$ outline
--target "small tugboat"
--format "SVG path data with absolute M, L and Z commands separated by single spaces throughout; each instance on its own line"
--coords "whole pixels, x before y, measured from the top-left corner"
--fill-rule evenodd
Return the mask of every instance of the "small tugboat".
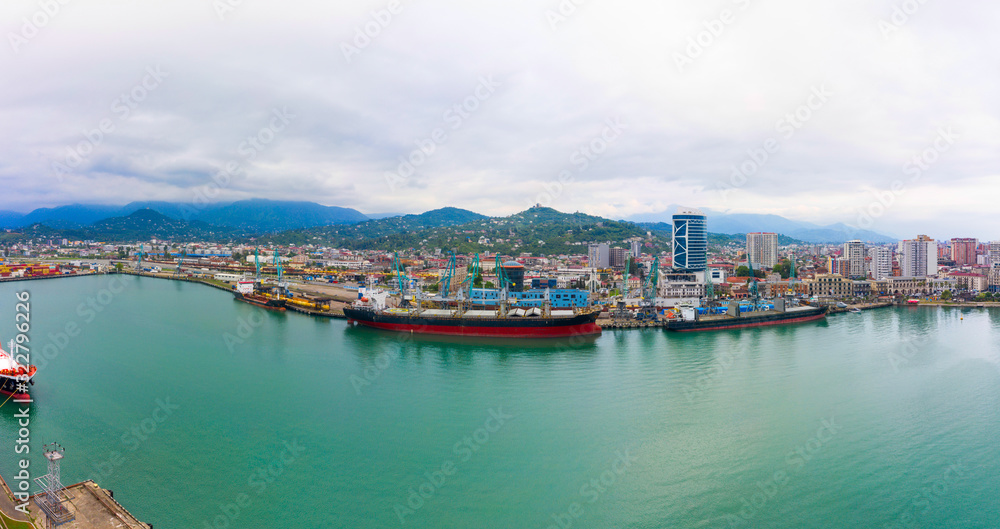
M 31 401 L 28 392 L 28 386 L 33 385 L 33 378 L 38 368 L 33 365 L 24 366 L 18 363 L 11 354 L 0 347 L 0 394 L 5 395 L 4 400 L 11 398 L 16 402 Z M 15 350 L 13 339 L 9 347 L 11 351 Z

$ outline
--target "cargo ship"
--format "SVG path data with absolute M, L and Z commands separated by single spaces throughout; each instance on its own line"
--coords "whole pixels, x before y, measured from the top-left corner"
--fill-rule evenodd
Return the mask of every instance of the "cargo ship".
M 349 324 L 399 332 L 474 337 L 521 338 L 550 338 L 601 334 L 601 329 L 596 323 L 599 311 L 583 309 L 553 310 L 549 306 L 541 307 L 509 309 L 506 303 L 502 301 L 496 310 L 484 310 L 468 309 L 461 303 L 453 307 L 424 309 L 418 305 L 414 307 L 390 308 L 385 305 L 386 293 L 377 291 L 362 297 L 351 307 L 344 308 L 344 312 Z
M 18 363 L 11 354 L 0 347 L 0 395 L 5 395 L 2 400 L 12 399 L 16 402 L 31 401 L 28 392 L 28 386 L 33 385 L 33 377 L 38 369 L 32 365 L 25 366 Z M 10 341 L 10 351 L 15 350 L 14 342 Z
M 665 325 L 666 330 L 684 332 L 719 330 L 778 325 L 815 321 L 825 318 L 829 308 L 825 306 L 787 306 L 785 299 L 776 299 L 772 308 L 755 304 L 744 308 L 737 302 L 731 302 L 725 312 L 714 314 L 700 314 L 693 307 L 683 307 L 678 311 L 668 313 Z
M 253 281 L 239 281 L 234 289 L 234 295 L 236 300 L 251 304 L 269 310 L 286 311 L 286 299 L 276 296 L 271 296 L 261 293 Z

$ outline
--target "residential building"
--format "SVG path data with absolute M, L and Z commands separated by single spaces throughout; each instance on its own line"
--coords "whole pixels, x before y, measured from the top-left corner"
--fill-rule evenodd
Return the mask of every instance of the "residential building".
M 698 209 L 681 207 L 672 218 L 673 222 L 672 255 L 673 259 L 673 268 L 679 271 L 691 272 L 696 271 L 704 271 L 707 266 L 707 217 Z
M 641 239 L 633 239 L 630 241 L 630 253 L 633 259 L 638 259 L 641 255 L 641 251 L 642 243 Z
M 938 250 L 937 243 L 925 236 L 920 236 L 916 239 L 900 241 L 898 249 L 901 277 L 922 277 L 933 276 L 937 274 L 937 262 Z
M 845 277 L 849 277 L 850 264 L 849 259 L 845 257 L 833 257 L 831 256 L 827 258 L 827 269 L 829 274 L 838 274 Z
M 624 268 L 628 252 L 625 248 L 615 247 L 610 249 L 610 266 L 613 268 Z
M 809 290 L 809 294 L 813 296 L 831 296 L 837 298 L 852 296 L 854 289 L 853 282 L 845 278 L 839 274 L 819 274 L 813 280 L 808 282 L 810 286 Z
M 965 272 L 953 272 L 948 276 L 955 279 L 957 288 L 962 289 L 976 291 L 986 291 L 988 287 L 988 277 L 981 274 Z
M 1000 267 L 1000 241 L 992 241 L 989 245 L 989 265 L 992 267 Z
M 976 251 L 978 243 L 977 239 L 973 238 L 953 238 L 951 241 L 951 260 L 955 262 L 955 266 L 970 266 L 976 264 Z
M 852 240 L 844 243 L 843 258 L 847 259 L 847 269 L 840 273 L 846 277 L 857 279 L 865 278 L 867 275 L 865 268 L 865 248 L 864 243 L 859 240 Z
M 777 247 L 777 233 L 758 232 L 756 233 L 748 233 L 746 242 L 747 256 L 755 269 L 772 269 L 778 263 L 777 254 Z
M 868 255 L 870 259 L 869 264 L 869 274 L 873 279 L 878 280 L 884 279 L 892 275 L 892 248 L 885 246 L 876 246 L 868 249 Z
M 947 290 L 954 290 L 958 281 L 954 278 L 937 278 L 922 276 L 913 277 L 913 276 L 888 277 L 887 293 L 891 295 L 928 295 Z
M 1000 291 L 1000 267 L 995 266 L 990 268 L 988 275 L 988 287 L 990 291 L 995 293 Z
M 588 248 L 588 263 L 591 268 L 604 269 L 608 268 L 610 265 L 610 254 L 609 245 L 606 243 L 601 243 L 599 244 L 590 244 Z

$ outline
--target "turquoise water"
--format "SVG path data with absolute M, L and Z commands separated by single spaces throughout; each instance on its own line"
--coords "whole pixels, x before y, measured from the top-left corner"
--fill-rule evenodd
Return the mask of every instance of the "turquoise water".
M 1000 526 L 1000 345 L 1000 311 L 908 307 L 832 316 L 826 322 L 776 328 L 684 335 L 653 331 L 619 331 L 581 342 L 465 342 L 350 328 L 342 321 L 272 313 L 234 301 L 227 293 L 199 285 L 141 277 L 112 295 L 108 276 L 0 284 L 0 338 L 8 341 L 14 329 L 15 291 L 29 289 L 35 362 L 40 365 L 31 412 L 32 470 L 42 474 L 41 444 L 57 440 L 67 449 L 62 471 L 64 484 L 93 477 L 132 512 L 158 529 L 215 527 L 388 528 L 498 527 L 503 528 L 927 527 L 988 528 Z M 8 403 L 0 413 L 0 473 L 10 481 L 15 469 L 16 408 Z M 80 328 L 76 336 L 61 338 L 70 322 Z M 48 344 L 52 359 L 38 359 Z

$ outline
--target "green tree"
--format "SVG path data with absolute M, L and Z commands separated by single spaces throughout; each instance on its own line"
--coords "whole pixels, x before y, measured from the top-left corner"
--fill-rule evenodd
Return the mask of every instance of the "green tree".
M 942 300 L 950 300 L 952 297 L 952 292 L 949 290 L 945 290 L 940 296 Z
M 736 270 L 736 277 L 749 277 L 750 271 L 748 267 L 744 265 L 740 265 Z M 766 276 L 763 270 L 756 270 L 755 268 L 754 273 L 755 277 L 762 278 Z
M 774 267 L 773 271 L 780 274 L 783 279 L 788 279 L 790 275 L 791 269 L 791 263 L 789 259 L 784 259 Z

